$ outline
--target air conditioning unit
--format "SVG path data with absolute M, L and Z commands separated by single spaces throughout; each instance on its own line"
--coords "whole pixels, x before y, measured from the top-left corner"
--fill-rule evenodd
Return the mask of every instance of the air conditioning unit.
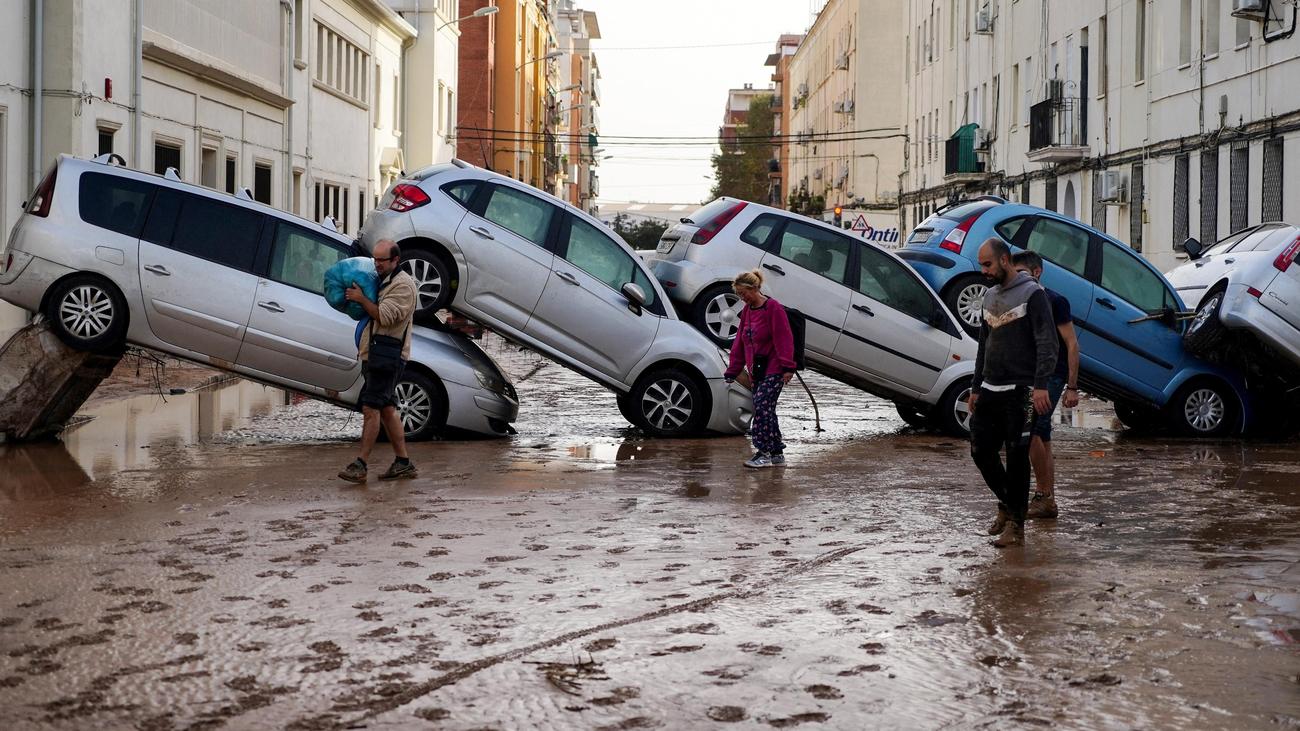
M 807 83 L 801 83 L 798 87 L 798 94 L 801 96 L 806 96 L 809 92 L 809 88 Z
M 1128 179 L 1120 170 L 1107 170 L 1102 173 L 1101 183 L 1102 187 L 1100 200 L 1105 203 L 1121 205 L 1128 203 Z
M 1064 90 L 1065 82 L 1060 79 L 1048 79 L 1046 86 L 1046 95 L 1048 100 L 1056 103 L 1060 103 L 1064 96 Z
M 845 110 L 845 103 L 842 101 L 835 101 L 832 106 L 834 113 L 843 113 Z
M 853 114 L 855 110 L 855 102 L 853 99 L 845 100 L 844 109 L 845 113 L 849 114 Z
M 975 132 L 975 148 L 978 150 L 985 150 L 989 149 L 993 140 L 993 135 L 992 130 L 984 128 L 977 128 Z
M 823 176 L 823 172 L 821 168 L 813 170 L 813 180 L 821 180 Z
M 990 8 L 986 5 L 978 9 L 975 19 L 975 23 L 974 32 L 978 34 L 992 34 L 993 24 Z
M 835 66 L 836 70 L 847 70 L 849 67 L 849 61 L 848 52 L 837 55 Z
M 1269 2 L 1268 0 L 1233 0 L 1232 9 L 1231 14 L 1236 17 L 1263 21 L 1267 17 Z

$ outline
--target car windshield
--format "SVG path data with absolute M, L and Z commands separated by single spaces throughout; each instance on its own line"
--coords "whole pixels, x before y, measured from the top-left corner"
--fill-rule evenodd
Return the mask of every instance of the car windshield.
M 737 202 L 724 199 L 718 199 L 705 205 L 686 217 L 691 224 L 698 226 L 702 228 L 706 227 L 718 216 L 733 207 Z
M 939 211 L 936 215 L 942 218 L 957 221 L 963 221 L 967 218 L 973 215 L 984 211 L 998 204 L 996 202 L 987 200 L 977 200 L 954 205 L 953 207 Z
M 1279 235 L 1279 231 L 1289 230 L 1290 227 L 1275 225 L 1266 225 L 1250 229 L 1240 231 L 1222 240 L 1202 255 L 1208 257 L 1226 253 L 1230 251 L 1239 252 L 1265 250 L 1273 246 L 1262 246 L 1267 239 Z

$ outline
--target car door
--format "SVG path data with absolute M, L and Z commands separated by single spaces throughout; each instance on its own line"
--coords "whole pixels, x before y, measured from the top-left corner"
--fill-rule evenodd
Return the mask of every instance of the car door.
M 1089 264 L 1097 256 L 1094 250 L 1094 234 L 1084 228 L 1052 218 L 1040 217 L 1028 222 L 1018 230 L 1013 243 L 1018 247 L 1038 253 L 1044 259 L 1044 270 L 1040 281 L 1043 286 L 1056 292 L 1069 301 L 1073 318 L 1081 324 L 1086 323 L 1094 298 L 1094 285 L 1089 274 Z M 1091 341 L 1086 333 L 1079 333 L 1081 347 Z
M 360 374 L 354 335 L 356 323 L 348 316 L 330 307 L 323 296 L 324 275 L 329 266 L 352 255 L 347 246 L 320 233 L 281 220 L 274 223 L 264 276 L 259 280 L 247 330 L 237 361 L 240 366 L 282 379 L 331 391 L 344 391 L 355 383 Z
M 805 335 L 805 350 L 831 360 L 853 298 L 847 282 L 853 240 L 829 230 L 799 221 L 789 220 L 769 252 L 762 257 L 761 266 L 764 276 L 764 290 L 779 301 L 802 312 L 809 323 Z
M 139 245 L 139 278 L 146 317 L 154 336 L 166 343 L 230 364 L 236 360 L 249 319 L 258 278 L 254 273 L 254 262 L 267 216 L 259 212 L 204 196 L 161 187 L 149 214 Z
M 915 395 L 928 393 L 935 385 L 952 352 L 952 333 L 933 325 L 936 321 L 948 322 L 941 309 L 943 305 L 907 266 L 871 245 L 859 242 L 857 246 L 857 276 L 850 308 L 835 350 L 835 359 L 851 372 L 858 372 Z
M 503 325 L 524 331 L 551 274 L 553 255 L 547 246 L 553 223 L 559 214 L 558 208 L 540 197 L 501 183 L 485 185 L 475 196 L 470 213 L 460 223 L 455 236 L 457 244 L 465 256 L 468 267 L 464 283 L 464 302 L 471 308 Z
M 606 232 L 576 216 L 566 213 L 560 228 L 553 270 L 526 330 L 527 334 L 554 347 L 569 357 L 623 383 L 652 345 L 660 324 L 663 305 L 638 259 L 613 240 Z M 634 308 L 620 290 L 628 281 L 638 284 L 649 299 L 643 308 Z

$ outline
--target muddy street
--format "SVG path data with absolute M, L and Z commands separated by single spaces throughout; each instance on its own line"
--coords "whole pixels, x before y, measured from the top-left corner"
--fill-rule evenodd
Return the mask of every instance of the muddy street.
M 1026 547 L 998 553 L 981 534 L 995 506 L 961 441 L 904 428 L 893 407 L 817 376 L 808 376 L 826 430 L 817 434 L 806 395 L 795 387 L 781 401 L 791 464 L 782 470 L 743 471 L 744 439 L 647 440 L 625 425 L 610 395 L 577 376 L 489 337 L 484 346 L 517 381 L 522 407 L 515 438 L 415 444 L 416 481 L 349 486 L 333 476 L 353 456 L 360 417 L 244 382 L 167 397 L 147 393 L 92 403 L 62 443 L 0 447 L 0 726 L 6 729 L 363 728 L 874 728 L 1001 727 L 1013 722 L 1074 728 L 1284 728 L 1300 726 L 1300 468 L 1295 443 L 1201 442 L 1120 433 L 1105 404 L 1085 403 L 1057 433 L 1061 519 L 1029 524 Z

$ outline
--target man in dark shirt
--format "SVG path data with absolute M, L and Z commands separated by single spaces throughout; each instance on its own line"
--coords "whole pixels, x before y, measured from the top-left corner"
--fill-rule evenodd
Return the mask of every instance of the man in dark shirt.
M 1078 405 L 1079 346 L 1073 324 L 1069 300 L 1051 289 L 1043 288 L 1052 308 L 1053 321 L 1057 331 L 1058 351 L 1056 368 L 1047 385 L 1053 411 L 1037 416 L 1033 425 L 1029 456 L 1037 486 L 1026 513 L 1026 519 L 1055 519 L 1059 513 L 1054 494 L 1055 480 L 1054 459 L 1051 447 L 1052 415 L 1057 403 L 1063 403 L 1067 409 Z M 1040 255 L 1032 251 L 1022 251 L 1013 255 L 1013 264 L 1019 272 L 1027 273 L 1040 283 L 1044 267 Z
M 997 517 L 987 532 L 998 537 L 991 544 L 999 548 L 1023 544 L 1023 527 L 1029 496 L 1029 448 L 1034 415 L 1049 413 L 1051 404 L 1047 389 L 1057 358 L 1056 334 L 1047 297 L 1032 276 L 1015 271 L 1008 245 L 996 236 L 983 243 L 978 254 L 981 269 L 992 285 L 984 299 L 983 316 L 969 406 L 971 410 L 971 450 L 974 461 L 999 502 Z M 1005 467 L 1000 452 L 1006 451 Z

